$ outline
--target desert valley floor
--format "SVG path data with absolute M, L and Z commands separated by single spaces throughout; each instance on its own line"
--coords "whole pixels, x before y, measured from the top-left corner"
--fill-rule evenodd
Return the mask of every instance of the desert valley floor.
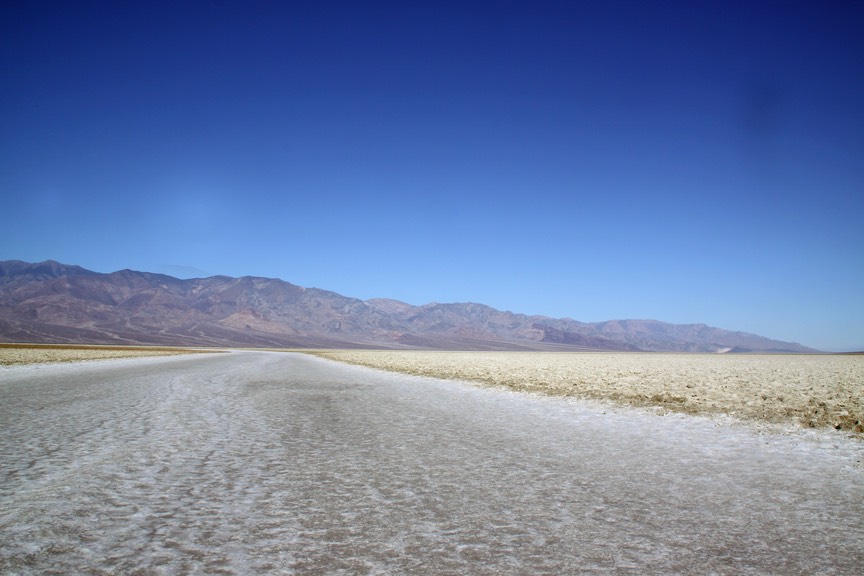
M 727 415 L 752 421 L 786 424 L 795 423 L 809 427 L 827 427 L 864 433 L 864 355 L 734 355 L 712 354 L 503 352 L 353 351 L 319 351 L 314 354 L 330 359 L 409 374 L 463 380 L 525 392 L 609 401 L 697 415 Z
M 696 415 L 726 415 L 754 422 L 797 425 L 864 433 L 864 355 L 748 355 L 625 353 L 498 352 L 387 351 L 381 350 L 305 350 L 310 354 L 338 361 L 407 374 L 455 380 L 531 393 L 598 400 Z M 207 350 L 160 347 L 29 345 L 0 344 L 0 366 L 207 352 Z
M 226 353 L 0 367 L 0 572 L 11 574 L 79 573 L 360 574 L 856 574 L 864 560 L 864 444 L 855 432 L 785 423 L 763 426 L 726 417 L 704 417 L 560 396 L 552 397 L 352 366 L 302 353 L 238 351 Z M 806 363 L 798 372 L 819 374 L 822 365 Z

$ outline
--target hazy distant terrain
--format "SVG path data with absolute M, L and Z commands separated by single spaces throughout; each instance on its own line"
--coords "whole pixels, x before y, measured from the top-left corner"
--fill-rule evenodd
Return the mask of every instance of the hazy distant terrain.
M 203 350 L 186 349 L 174 347 L 138 347 L 120 346 L 16 344 L 0 343 L 0 366 L 6 366 L 32 364 L 66 362 L 77 362 L 87 360 L 95 360 L 159 356 L 198 353 Z
M 15 342 L 280 347 L 483 350 L 578 350 L 724 352 L 814 352 L 801 344 L 778 341 L 751 334 L 718 329 L 701 324 L 677 325 L 651 320 L 616 320 L 594 323 L 519 314 L 474 303 L 429 304 L 418 306 L 387 299 L 360 300 L 317 288 L 303 288 L 278 279 L 221 276 L 183 280 L 164 275 L 126 270 L 103 274 L 51 261 L 34 264 L 18 261 L 0 261 L 0 341 Z

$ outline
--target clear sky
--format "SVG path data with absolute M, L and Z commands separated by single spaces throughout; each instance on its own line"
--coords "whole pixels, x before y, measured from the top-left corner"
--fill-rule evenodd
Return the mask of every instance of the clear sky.
M 633 318 L 708 324 L 832 350 L 864 349 L 864 3 L 832 1 L 659 2 L 571 1 L 193 1 L 53 2 L 12 0 L 0 8 L 0 259 L 55 260 L 103 272 L 127 268 L 186 277 L 222 274 L 267 276 L 360 298 L 389 297 L 415 304 L 474 301 L 511 311 L 590 321 Z

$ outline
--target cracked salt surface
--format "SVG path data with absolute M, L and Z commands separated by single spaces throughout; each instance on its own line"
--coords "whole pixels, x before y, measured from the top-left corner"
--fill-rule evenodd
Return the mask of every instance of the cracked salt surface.
M 858 574 L 864 561 L 864 443 L 834 432 L 776 431 L 714 421 L 476 388 L 460 383 L 378 372 L 301 355 L 255 351 L 208 356 L 158 358 L 0 369 L 0 574 L 249 574 Z

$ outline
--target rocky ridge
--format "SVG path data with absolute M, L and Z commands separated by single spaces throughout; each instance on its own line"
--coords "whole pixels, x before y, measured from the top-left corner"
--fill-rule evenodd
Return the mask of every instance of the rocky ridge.
M 473 350 L 585 350 L 700 352 L 815 352 L 799 344 L 778 341 L 747 333 L 729 331 L 700 324 L 678 325 L 652 320 L 617 320 L 589 323 L 502 311 L 477 303 L 434 303 L 418 306 L 382 298 L 363 301 L 322 289 L 301 287 L 279 279 L 217 276 L 184 280 L 165 275 L 127 270 L 104 274 L 52 261 L 33 263 L 14 261 L 0 261 L 0 341 L 15 342 L 277 347 L 425 349 Z

